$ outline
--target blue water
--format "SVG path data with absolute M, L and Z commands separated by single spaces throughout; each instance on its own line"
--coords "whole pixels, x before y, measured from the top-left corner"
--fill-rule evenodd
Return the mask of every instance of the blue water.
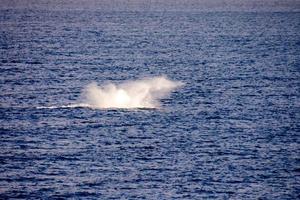
M 67 198 L 84 199 L 298 199 L 300 191 L 300 100 L 300 13 L 253 12 L 141 12 L 47 11 L 13 9 L 0 11 L 0 198 L 43 199 Z M 86 85 L 95 80 L 100 85 L 107 82 L 120 83 L 124 81 L 164 75 L 173 80 L 185 83 L 183 87 L 173 91 L 171 95 L 161 100 L 161 109 L 113 109 L 67 108 L 63 106 L 78 103 L 81 98 L 81 92 Z

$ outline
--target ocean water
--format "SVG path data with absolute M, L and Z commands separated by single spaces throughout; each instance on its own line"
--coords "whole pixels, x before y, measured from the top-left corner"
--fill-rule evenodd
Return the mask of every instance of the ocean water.
M 300 191 L 300 100 L 300 13 L 291 12 L 128 12 L 31 10 L 21 9 L 1 9 L 0 17 L 0 198 L 39 199 L 202 199 L 298 199 Z M 160 108 L 149 109 L 133 108 L 115 108 L 97 109 L 89 107 L 71 106 L 82 102 L 82 92 L 87 85 L 94 82 L 101 86 L 109 83 L 120 84 L 128 81 L 163 76 L 173 81 L 179 81 L 185 84 L 160 99 Z

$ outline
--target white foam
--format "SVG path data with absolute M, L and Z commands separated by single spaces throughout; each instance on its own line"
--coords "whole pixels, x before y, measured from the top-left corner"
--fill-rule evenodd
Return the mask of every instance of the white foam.
M 67 108 L 79 108 L 86 107 L 90 107 L 90 105 L 82 103 L 78 103 L 80 104 L 71 104 L 67 105 L 55 106 L 43 106 L 35 107 L 38 109 L 52 109 Z
M 163 76 L 159 76 L 161 77 L 156 77 L 133 81 L 128 81 L 122 84 L 108 84 L 103 86 L 99 86 L 95 83 L 91 83 L 84 89 L 83 93 L 84 101 L 82 105 L 87 105 L 87 107 L 96 108 L 155 108 L 159 108 L 160 104 L 159 100 L 165 97 L 174 89 L 183 84 L 177 81 L 172 81 Z

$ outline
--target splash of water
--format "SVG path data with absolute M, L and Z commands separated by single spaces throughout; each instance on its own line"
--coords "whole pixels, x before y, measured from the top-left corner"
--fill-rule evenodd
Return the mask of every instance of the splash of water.
M 118 85 L 114 84 L 110 84 L 102 86 L 98 86 L 96 83 L 92 83 L 87 86 L 84 90 L 83 94 L 84 98 L 84 104 L 90 107 L 95 108 L 159 108 L 160 106 L 159 100 L 165 97 L 174 89 L 182 85 L 182 82 L 172 81 L 163 76 L 160 77 L 157 77 L 139 80 L 133 81 L 129 81 Z

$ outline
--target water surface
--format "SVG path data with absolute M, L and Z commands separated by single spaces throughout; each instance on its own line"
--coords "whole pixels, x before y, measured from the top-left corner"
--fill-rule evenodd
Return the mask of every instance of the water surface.
M 279 13 L 211 12 L 126 12 L 13 10 L 0 11 L 0 123 L 0 195 L 1 199 L 14 198 L 25 199 L 29 198 L 122 199 L 299 199 L 300 170 L 299 165 L 299 138 L 300 30 L 299 13 L 283 12 Z M 173 80 L 185 83 L 184 87 L 179 88 L 161 101 L 162 109 L 96 109 L 64 106 L 80 102 L 82 89 L 94 80 L 100 85 L 110 82 L 118 84 L 124 81 L 164 75 Z

